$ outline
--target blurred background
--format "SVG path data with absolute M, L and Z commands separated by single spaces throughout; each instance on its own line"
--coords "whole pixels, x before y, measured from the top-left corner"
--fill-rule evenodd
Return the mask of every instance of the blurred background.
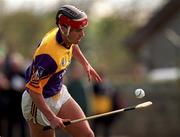
M 86 31 L 86 35 L 80 44 L 81 49 L 89 61 L 100 74 L 104 81 L 100 84 L 92 82 L 90 84 L 80 65 L 73 60 L 72 64 L 66 76 L 65 81 L 71 94 L 83 109 L 87 116 L 99 113 L 103 113 L 109 111 L 151 100 L 154 104 L 150 107 L 146 109 L 128 112 L 100 119 L 90 121 L 92 127 L 97 137 L 180 137 L 180 131 L 180 68 L 180 0 L 174 0 L 99 0 L 30 0 L 0 0 L 0 137 L 29 137 L 29 132 L 26 124 L 22 116 L 20 105 L 22 92 L 24 91 L 24 71 L 30 63 L 34 51 L 42 37 L 50 30 L 55 27 L 55 18 L 57 10 L 61 5 L 68 4 L 73 4 L 86 12 L 89 18 L 89 25 Z M 147 95 L 141 99 L 137 99 L 134 94 L 135 88 L 143 88 Z M 57 136 L 69 136 L 58 129 Z

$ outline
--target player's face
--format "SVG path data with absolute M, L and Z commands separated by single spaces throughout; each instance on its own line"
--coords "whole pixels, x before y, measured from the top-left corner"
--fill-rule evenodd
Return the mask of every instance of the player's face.
M 68 37 L 70 41 L 74 44 L 78 44 L 85 35 L 84 30 L 84 28 L 80 29 L 74 29 L 72 27 Z

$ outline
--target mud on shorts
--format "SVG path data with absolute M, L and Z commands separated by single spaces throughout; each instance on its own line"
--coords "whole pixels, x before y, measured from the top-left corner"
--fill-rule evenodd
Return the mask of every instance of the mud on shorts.
M 26 91 L 25 90 L 22 96 L 22 100 L 21 104 L 22 110 L 23 115 L 26 120 L 26 121 L 33 120 L 34 123 L 39 123 L 41 125 L 45 126 L 49 126 L 50 124 L 49 122 L 44 115 L 36 106 L 32 101 L 30 94 Z M 61 107 L 71 96 L 68 91 L 65 85 L 63 85 L 61 90 L 60 93 L 57 94 L 49 98 L 45 98 L 45 101 L 52 111 L 57 115 Z

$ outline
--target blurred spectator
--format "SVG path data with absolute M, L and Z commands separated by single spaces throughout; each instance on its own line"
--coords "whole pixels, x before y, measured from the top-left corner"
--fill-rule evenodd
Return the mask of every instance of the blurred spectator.
M 6 117 L 8 113 L 7 114 L 9 107 L 8 109 L 9 105 L 8 107 L 10 100 L 7 90 L 8 92 L 9 88 L 9 82 L 7 78 L 3 72 L 2 69 L 4 65 L 4 55 L 3 57 L 1 53 L 0 56 L 0 135 L 3 135 L 4 134 L 2 128 L 3 130 L 3 128 L 2 124 L 3 126 L 2 120 Z
M 5 74 L 9 81 L 10 85 L 10 87 L 8 91 L 7 92 L 9 93 L 7 93 L 10 100 L 8 106 L 12 109 L 8 109 L 8 115 L 7 113 L 8 121 L 8 130 L 7 128 L 8 137 L 12 137 L 13 129 L 15 128 L 13 128 L 18 122 L 20 125 L 21 133 L 21 137 L 25 137 L 25 121 L 22 115 L 21 106 L 21 99 L 22 93 L 24 90 L 25 85 L 23 65 L 24 64 L 23 59 L 23 58 L 20 53 L 14 52 L 9 52 L 5 60 L 4 70 Z
M 93 94 L 94 92 L 92 99 L 92 108 L 93 114 L 99 114 L 115 110 L 122 108 L 123 104 L 123 102 L 121 98 L 120 99 L 119 91 L 112 86 L 110 81 L 101 73 L 102 83 L 93 83 Z M 94 119 L 92 122 L 92 127 L 96 136 L 98 133 L 99 126 L 104 126 L 101 128 L 103 131 L 103 137 L 110 137 L 110 135 L 111 127 L 116 118 L 117 114 L 115 114 L 113 115 L 107 116 Z M 118 114 L 118 117 L 120 117 L 120 114 Z
M 82 81 L 82 70 L 80 66 L 76 64 L 75 63 L 72 67 L 71 76 L 67 85 L 68 90 L 71 95 L 76 101 L 80 106 L 84 112 L 86 116 L 87 114 L 88 116 L 89 111 L 89 107 L 88 107 L 89 105 L 86 91 L 84 85 Z

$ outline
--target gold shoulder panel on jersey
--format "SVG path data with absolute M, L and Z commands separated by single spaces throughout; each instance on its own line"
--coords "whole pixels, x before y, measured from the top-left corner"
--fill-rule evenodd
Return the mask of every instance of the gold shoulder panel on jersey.
M 41 42 L 42 46 L 43 45 L 48 43 L 51 38 L 52 40 L 52 37 L 54 37 L 58 31 L 58 28 L 57 27 L 55 28 L 50 31 L 46 33 Z
M 54 60 L 56 63 L 58 67 L 57 71 L 56 72 L 60 71 L 67 68 L 68 65 L 70 64 L 72 56 L 72 47 L 69 49 L 67 49 L 63 46 L 59 44 L 56 40 L 56 34 L 58 30 L 58 28 L 56 28 L 46 34 L 42 41 L 40 45 L 37 49 L 34 55 L 34 59 L 37 55 L 43 54 L 47 54 L 51 56 Z

